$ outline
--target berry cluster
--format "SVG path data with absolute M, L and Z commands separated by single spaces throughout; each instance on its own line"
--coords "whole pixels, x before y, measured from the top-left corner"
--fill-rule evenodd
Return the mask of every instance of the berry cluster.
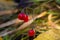
M 24 22 L 27 22 L 28 20 L 28 16 L 24 13 L 20 13 L 18 16 L 19 21 L 20 20 L 24 20 Z

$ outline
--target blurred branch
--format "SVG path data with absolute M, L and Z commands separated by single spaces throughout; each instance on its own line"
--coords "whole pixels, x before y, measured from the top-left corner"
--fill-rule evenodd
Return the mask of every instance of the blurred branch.
M 59 9 L 60 9 L 60 6 L 58 5 L 55 6 Z
M 2 24 L 0 24 L 0 28 L 2 28 L 13 24 L 16 23 L 22 22 L 23 21 L 19 20 L 17 18 L 15 19 Z
M 7 30 L 3 30 L 1 33 L 0 31 L 0 34 L 2 34 L 8 31 L 10 29 L 5 29 Z
M 15 9 L 10 10 L 0 11 L 0 15 L 11 14 L 15 13 L 19 10 Z
M 5 33 L 0 35 L 0 36 L 4 36 L 15 32 L 19 30 L 21 30 L 29 26 L 32 22 L 38 18 L 39 18 L 44 16 L 48 13 L 45 11 L 43 12 L 30 20 L 27 22 L 26 22 L 20 26 L 20 27 L 16 29 Z

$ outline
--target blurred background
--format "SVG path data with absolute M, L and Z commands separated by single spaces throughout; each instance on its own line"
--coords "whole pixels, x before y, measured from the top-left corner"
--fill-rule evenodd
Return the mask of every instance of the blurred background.
M 34 40 L 60 40 L 60 26 L 59 28 L 60 24 L 60 0 L 0 0 L 0 40 L 30 40 L 31 38 L 30 39 L 28 34 L 29 30 L 32 30 L 33 29 L 35 33 L 34 36 L 35 37 L 31 39 Z M 21 14 L 22 11 L 26 16 L 27 14 L 28 20 L 27 22 L 23 20 L 20 19 L 20 15 L 18 14 Z M 25 19 L 26 21 L 26 18 Z

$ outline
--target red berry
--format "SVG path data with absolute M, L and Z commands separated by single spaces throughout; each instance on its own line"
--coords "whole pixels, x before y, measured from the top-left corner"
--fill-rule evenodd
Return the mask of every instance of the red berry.
M 28 35 L 30 36 L 34 36 L 35 35 L 35 31 L 33 30 L 29 30 Z
M 19 14 L 18 17 L 18 19 L 22 20 L 22 14 Z
M 24 17 L 24 22 L 27 22 L 29 20 L 27 14 L 25 18 Z
M 20 13 L 18 16 L 18 19 L 23 20 L 24 20 L 25 13 L 24 15 L 24 13 Z
M 25 19 L 27 15 L 26 14 L 22 14 L 22 19 L 24 20 Z

